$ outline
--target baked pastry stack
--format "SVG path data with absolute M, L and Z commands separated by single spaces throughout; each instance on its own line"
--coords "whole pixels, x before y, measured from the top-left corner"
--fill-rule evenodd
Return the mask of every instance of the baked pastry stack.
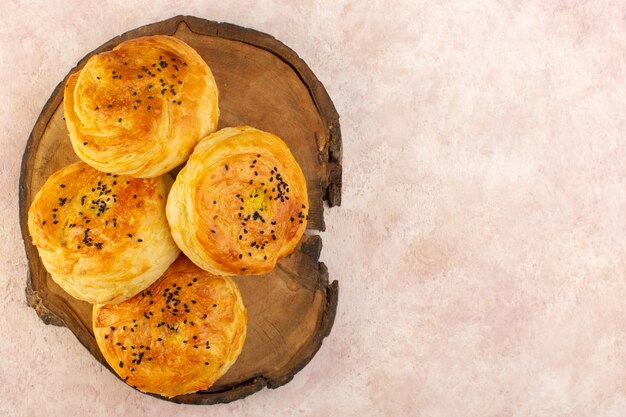
M 237 286 L 229 276 L 268 274 L 280 259 L 293 251 L 306 229 L 309 205 L 305 177 L 286 144 L 278 136 L 246 126 L 226 128 L 216 132 L 219 115 L 218 90 L 210 69 L 197 52 L 180 40 L 169 36 L 152 36 L 125 41 L 111 51 L 91 57 L 82 69 L 68 77 L 64 101 L 65 117 L 72 146 L 80 161 L 55 172 L 40 189 L 29 208 L 28 225 L 32 240 L 53 280 L 71 296 L 93 304 L 93 333 L 107 363 L 124 381 L 142 391 L 170 397 L 208 389 L 231 367 L 242 351 L 246 333 L 247 313 Z M 175 179 L 169 174 L 175 167 L 187 162 Z
M 199 140 L 216 129 L 219 116 L 217 87 L 211 70 L 195 50 L 182 41 L 168 36 L 142 37 L 122 43 L 110 51 L 89 58 L 83 69 L 69 76 L 65 89 L 64 100 L 65 117 L 73 149 L 82 160 L 96 169 L 106 172 L 143 177 L 155 177 L 168 172 L 186 160 Z
M 236 128 L 225 128 L 205 138 L 198 144 L 186 165 L 179 173 L 170 193 L 167 204 L 167 216 L 174 239 L 183 252 L 200 267 L 215 274 L 244 275 L 263 274 L 271 271 L 278 260 L 292 252 L 304 232 L 308 215 L 308 204 L 306 182 L 303 173 L 285 143 L 278 136 L 245 126 Z
M 43 264 L 56 283 L 75 298 L 92 303 L 115 303 L 130 298 L 157 280 L 178 256 L 180 252 L 172 238 L 164 213 L 167 195 L 173 181 L 169 175 L 148 179 L 141 179 L 100 172 L 81 161 L 61 169 L 49 178 L 34 198 L 29 211 L 28 223 L 33 242 L 38 249 Z
M 207 389 L 229 369 L 241 352 L 246 334 L 247 313 L 237 286 L 231 278 L 213 275 L 201 270 L 186 258 L 181 256 L 155 284 L 123 303 L 115 305 L 96 305 L 93 312 L 93 329 L 98 345 L 106 360 L 124 381 L 143 391 L 157 393 L 167 397 Z

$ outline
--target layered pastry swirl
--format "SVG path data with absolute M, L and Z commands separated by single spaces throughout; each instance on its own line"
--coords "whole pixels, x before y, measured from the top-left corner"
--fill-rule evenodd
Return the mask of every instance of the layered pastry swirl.
M 229 369 L 241 352 L 246 335 L 247 313 L 237 286 L 230 278 L 212 275 L 200 269 L 182 255 L 159 280 L 146 290 L 125 302 L 115 305 L 96 305 L 93 310 L 93 326 L 95 338 L 102 353 L 109 365 L 124 381 L 142 391 L 170 397 L 207 389 Z
M 217 87 L 211 70 L 196 51 L 178 38 L 158 35 L 133 39 L 120 44 L 112 50 L 91 57 L 82 69 L 68 78 L 64 92 L 64 106 L 66 123 L 73 148 L 79 158 L 98 170 L 144 178 L 156 177 L 169 171 L 186 160 L 196 144 L 200 139 L 216 129 L 219 116 Z
M 166 198 L 173 179 L 168 175 L 150 179 L 138 179 L 99 172 L 81 161 L 61 169 L 49 177 L 32 202 L 28 215 L 28 225 L 33 243 L 37 248 L 44 266 L 58 284 L 73 297 L 92 303 L 116 303 L 133 296 L 153 283 L 177 257 L 180 252 L 171 236 L 165 215 Z
M 169 195 L 167 205 L 167 216 L 174 239 L 183 252 L 198 266 L 214 274 L 236 275 L 261 274 L 271 271 L 279 259 L 291 253 L 298 243 L 306 228 L 308 213 L 308 203 L 306 181 L 301 169 L 285 143 L 275 135 L 249 127 L 224 128 L 205 138 L 198 144 L 185 167 L 180 171 Z

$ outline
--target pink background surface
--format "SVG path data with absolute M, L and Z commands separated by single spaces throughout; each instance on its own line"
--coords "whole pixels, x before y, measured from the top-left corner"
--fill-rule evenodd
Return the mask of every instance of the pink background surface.
M 626 416 L 626 59 L 626 3 L 622 1 L 404 1 L 235 2 L 175 1 L 111 1 L 1 1 L 0 6 L 0 80 L 2 91 L 0 119 L 0 293 L 0 415 L 21 416 L 189 416 L 212 415 L 245 416 Z M 119 33 L 181 13 L 247 26 L 272 34 L 299 53 L 326 86 L 341 116 L 344 145 L 343 206 L 327 210 L 322 258 L 340 285 L 340 301 L 333 331 L 311 363 L 285 387 L 263 391 L 236 403 L 208 407 L 180 406 L 145 396 L 125 386 L 93 359 L 68 330 L 44 325 L 24 301 L 26 262 L 19 231 L 17 191 L 21 156 L 32 126 L 54 87 L 82 56 Z

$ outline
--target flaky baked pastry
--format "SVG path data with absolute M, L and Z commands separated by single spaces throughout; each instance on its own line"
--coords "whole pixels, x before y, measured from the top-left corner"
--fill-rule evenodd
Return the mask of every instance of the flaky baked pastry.
M 202 270 L 182 255 L 151 287 L 125 302 L 115 305 L 96 305 L 93 310 L 93 326 L 95 338 L 102 353 L 109 365 L 124 381 L 142 391 L 170 397 L 208 389 L 228 370 L 241 353 L 246 335 L 247 313 L 237 286 L 230 278 L 212 275 Z
M 248 126 L 223 129 L 205 138 L 198 144 L 185 167 L 179 173 L 168 198 L 167 207 L 167 216 L 174 239 L 182 251 L 197 265 L 214 274 L 235 275 L 262 274 L 271 271 L 278 260 L 292 252 L 305 230 L 308 214 L 308 198 L 305 178 L 298 164 L 284 142 L 274 135 Z
M 151 179 L 141 179 L 102 173 L 82 162 L 78 162 L 61 169 L 48 178 L 33 200 L 28 213 L 28 225 L 30 234 L 45 267 L 56 283 L 75 298 L 92 303 L 116 303 L 133 296 L 153 283 L 177 257 L 180 252 L 171 237 L 165 214 L 165 203 L 172 180 L 168 175 Z
M 64 94 L 65 118 L 73 148 L 80 159 L 97 169 L 105 172 L 148 178 L 162 175 L 185 161 L 199 140 L 216 129 L 219 116 L 218 103 L 218 92 L 212 72 L 197 52 L 181 40 L 173 37 L 158 35 L 129 40 L 118 45 L 112 51 L 101 53 L 90 58 L 83 68 L 68 78 Z

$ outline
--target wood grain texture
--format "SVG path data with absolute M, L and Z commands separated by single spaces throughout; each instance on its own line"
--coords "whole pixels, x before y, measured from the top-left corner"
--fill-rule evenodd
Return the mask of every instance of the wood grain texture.
M 308 228 L 314 230 L 324 230 L 323 207 L 324 199 L 331 207 L 341 203 L 341 142 L 339 118 L 331 101 L 323 86 L 296 53 L 269 35 L 230 24 L 214 22 L 189 16 L 178 16 L 170 19 L 133 30 L 111 40 L 83 58 L 69 74 L 81 68 L 91 55 L 111 49 L 122 41 L 140 36 L 159 34 L 172 35 L 184 40 L 198 51 L 212 69 L 220 91 L 221 127 L 246 124 L 275 133 L 286 141 L 301 166 L 307 179 L 310 207 Z M 275 388 L 286 383 L 310 361 L 331 329 L 336 311 L 338 288 L 336 280 L 329 285 L 327 268 L 318 261 L 322 243 L 319 235 L 306 235 L 292 254 L 281 261 L 273 273 L 260 277 L 236 277 L 249 314 L 248 337 L 240 358 L 233 366 L 210 390 L 172 398 L 174 402 L 197 404 L 225 403 L 242 398 L 266 387 Z M 97 360 L 108 367 L 96 345 L 91 326 L 91 305 L 74 299 L 55 284 L 44 269 L 28 234 L 26 218 L 31 201 L 51 173 L 77 159 L 71 148 L 63 117 L 62 105 L 64 80 L 55 89 L 35 124 L 25 150 L 20 181 L 20 222 L 29 264 L 25 298 L 45 323 L 68 327 Z

